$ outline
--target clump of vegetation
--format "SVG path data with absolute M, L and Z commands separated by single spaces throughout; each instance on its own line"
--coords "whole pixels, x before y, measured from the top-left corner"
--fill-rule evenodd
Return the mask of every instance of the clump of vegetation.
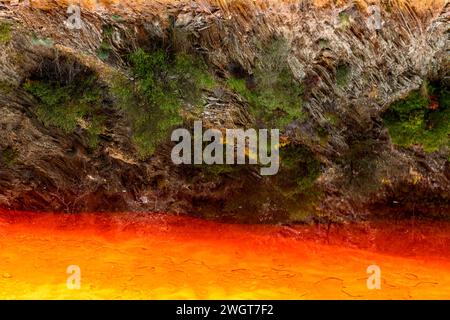
M 97 84 L 97 79 L 93 75 L 86 78 L 80 79 L 70 84 L 64 85 L 56 81 L 49 81 L 40 79 L 36 80 L 27 80 L 23 85 L 24 89 L 38 99 L 40 103 L 35 107 L 35 112 L 39 120 L 43 122 L 45 126 L 54 126 L 60 129 L 66 133 L 73 133 L 77 127 L 81 126 L 86 130 L 89 146 L 95 148 L 98 142 L 98 136 L 102 130 L 103 119 L 100 114 L 103 98 L 100 90 Z
M 101 45 L 100 46 L 97 51 L 97 56 L 98 56 L 100 60 L 106 61 L 109 58 L 112 47 L 108 42 L 102 41 Z
M 208 73 L 206 65 L 201 59 L 185 54 L 178 54 L 171 58 L 164 50 L 158 50 L 150 53 L 139 49 L 131 54 L 129 58 L 133 75 L 136 80 L 133 84 L 123 79 L 114 82 L 112 91 L 117 100 L 119 107 L 126 111 L 128 117 L 133 126 L 133 139 L 136 144 L 141 158 L 145 159 L 153 154 L 157 145 L 169 136 L 169 132 L 173 127 L 182 124 L 180 112 L 183 103 L 187 103 L 193 106 L 201 105 L 202 90 L 211 88 L 215 86 L 214 78 Z
M 322 38 L 318 40 L 318 44 L 320 49 L 328 48 L 330 43 L 330 41 L 328 39 Z
M 251 111 L 259 123 L 262 122 L 264 126 L 282 128 L 292 122 L 303 118 L 302 109 L 302 104 L 303 88 L 295 79 L 287 63 L 288 48 L 284 40 L 274 40 L 270 44 L 263 47 L 263 52 L 261 60 L 256 66 L 253 75 L 243 78 L 234 76 L 228 80 L 228 86 L 248 101 L 251 107 Z
M 219 208 L 221 213 L 221 217 L 228 216 L 245 221 L 254 221 L 258 219 L 265 221 L 287 219 L 298 221 L 306 221 L 316 213 L 316 206 L 322 194 L 320 187 L 316 183 L 321 171 L 321 165 L 312 151 L 305 146 L 289 144 L 280 147 L 280 170 L 275 176 L 265 176 L 255 179 L 259 171 L 259 167 L 255 165 L 240 165 L 184 166 L 188 177 L 193 177 L 192 184 L 210 182 L 214 182 L 216 194 L 208 201 L 205 209 L 204 201 L 198 205 L 198 210 L 210 217 L 216 217 L 216 215 L 210 216 L 211 211 L 217 213 Z M 200 170 L 203 174 L 200 180 L 195 180 L 199 175 Z
M 344 28 L 348 28 L 351 24 L 351 20 L 350 16 L 347 12 L 343 11 L 339 13 L 338 17 L 340 26 L 342 26 Z
M 397 145 L 405 147 L 409 147 L 413 145 L 421 145 L 425 151 L 430 152 L 437 151 L 443 147 L 450 147 L 450 106 L 450 92 L 448 88 L 437 83 L 424 83 L 422 90 L 414 91 L 405 99 L 394 103 L 384 115 L 384 120 L 393 142 Z
M 6 81 L 2 80 L 0 80 L 0 93 L 6 95 L 12 93 L 14 89 L 14 85 Z
M 351 70 L 349 65 L 345 64 L 341 64 L 337 66 L 336 71 L 336 82 L 338 86 L 342 87 L 346 86 L 350 78 Z
M 4 44 L 8 43 L 11 39 L 12 38 L 11 31 L 11 24 L 6 22 L 0 22 L 0 44 Z
M 114 14 L 110 17 L 115 21 L 119 22 L 123 22 L 124 20 L 125 19 L 121 16 L 116 14 Z
M 280 170 L 278 174 L 272 178 L 271 186 L 274 186 L 274 193 L 278 194 L 278 200 L 283 206 L 291 219 L 298 221 L 306 221 L 315 211 L 315 205 L 322 195 L 320 188 L 317 187 L 316 182 L 321 172 L 321 165 L 315 156 L 307 147 L 300 145 L 288 145 L 280 149 Z
M 320 162 L 316 159 L 314 155 L 310 150 L 303 146 L 289 145 L 280 149 L 280 161 L 281 165 L 279 175 L 280 178 L 278 184 L 285 195 L 292 197 L 297 196 L 300 194 L 311 193 L 314 188 L 315 181 L 316 181 L 320 174 L 321 170 Z
M 109 59 L 111 52 L 112 49 L 111 40 L 114 30 L 112 26 L 108 25 L 107 25 L 103 27 L 103 34 L 102 41 L 98 49 L 97 50 L 97 55 L 101 60 L 105 61 Z
M 337 162 L 343 166 L 343 185 L 350 189 L 356 194 L 367 194 L 375 190 L 380 187 L 379 182 L 379 173 L 377 169 L 380 158 L 376 151 L 379 147 L 376 140 L 365 136 L 360 135 L 352 137 L 351 141 L 348 141 L 349 149 Z
M 5 165 L 8 167 L 10 167 L 14 165 L 17 159 L 18 155 L 17 150 L 13 149 L 13 148 L 8 146 L 8 147 L 5 148 L 1 150 L 1 159 L 4 165 Z
M 216 85 L 214 78 L 208 73 L 206 65 L 202 59 L 195 59 L 191 56 L 186 54 L 179 54 L 175 56 L 175 60 L 173 66 L 173 71 L 177 76 L 177 82 L 178 92 L 184 96 L 184 100 L 192 104 L 196 104 L 200 103 L 202 89 L 213 89 Z
M 325 128 L 321 126 L 317 126 L 316 128 L 316 132 L 319 139 L 320 144 L 323 146 L 324 146 L 328 143 L 330 136 L 328 132 Z
M 36 35 L 33 35 L 31 41 L 33 45 L 35 45 L 49 47 L 53 46 L 54 43 L 53 39 L 49 38 L 41 38 Z

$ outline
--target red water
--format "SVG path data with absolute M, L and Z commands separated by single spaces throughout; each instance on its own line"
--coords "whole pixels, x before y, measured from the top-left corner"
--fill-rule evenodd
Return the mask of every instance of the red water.
M 176 299 L 180 298 L 195 299 L 358 299 L 426 299 L 431 298 L 450 299 L 450 223 L 419 220 L 386 221 L 328 226 L 282 226 L 225 224 L 178 216 L 154 214 L 40 214 L 2 211 L 0 215 L 0 298 L 63 299 Z M 368 289 L 366 268 L 370 265 L 377 265 L 381 271 L 381 289 Z M 71 290 L 66 283 L 69 276 L 66 272 L 68 265 L 79 266 L 81 273 L 80 290 Z

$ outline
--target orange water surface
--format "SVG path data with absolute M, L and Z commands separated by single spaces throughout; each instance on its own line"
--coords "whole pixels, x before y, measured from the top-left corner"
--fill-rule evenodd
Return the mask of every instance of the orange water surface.
M 238 225 L 211 222 L 193 218 L 156 214 L 54 214 L 0 211 L 0 298 L 5 299 L 392 299 L 450 299 L 450 223 L 413 220 L 370 222 L 327 227 L 318 225 L 308 226 Z M 381 289 L 368 289 L 366 268 L 370 265 L 378 265 L 381 271 Z M 81 273 L 80 290 L 67 287 L 67 268 L 71 265 L 79 266 Z

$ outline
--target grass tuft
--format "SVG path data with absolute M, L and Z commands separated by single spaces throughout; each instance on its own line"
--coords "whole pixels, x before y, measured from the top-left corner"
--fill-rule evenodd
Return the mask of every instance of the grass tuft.
M 183 123 L 180 111 L 184 103 L 199 107 L 202 103 L 202 89 L 212 89 L 215 85 L 214 78 L 208 73 L 206 65 L 201 58 L 195 57 L 185 54 L 178 54 L 171 58 L 165 51 L 159 50 L 152 52 L 147 52 L 142 49 L 138 49 L 129 56 L 132 72 L 135 78 L 135 82 L 130 82 L 124 79 L 117 79 L 112 86 L 112 92 L 116 99 L 119 107 L 125 111 L 133 127 L 133 139 L 138 149 L 139 155 L 143 160 L 154 153 L 158 144 L 168 137 L 171 129 Z
M 436 83 L 432 84 L 425 83 L 422 90 L 414 91 L 405 99 L 394 103 L 389 109 L 384 116 L 384 120 L 394 144 L 404 147 L 409 147 L 413 145 L 421 145 L 425 151 L 432 152 L 437 151 L 444 147 L 450 148 L 450 93 L 449 89 Z
M 0 22 L 0 44 L 7 44 L 12 39 L 11 30 L 11 24 L 6 22 Z
M 262 48 L 263 52 L 261 62 L 256 67 L 252 76 L 246 79 L 235 77 L 228 79 L 227 83 L 230 88 L 248 101 L 251 107 L 251 111 L 257 120 L 257 122 L 261 122 L 267 127 L 271 127 L 282 128 L 296 120 L 301 120 L 304 116 L 302 112 L 302 106 L 303 86 L 296 81 L 287 63 L 287 58 L 288 52 L 287 45 L 284 40 L 274 40 L 270 43 Z
M 98 145 L 98 135 L 101 133 L 103 124 L 102 118 L 98 114 L 102 105 L 102 96 L 101 91 L 96 83 L 96 78 L 92 76 L 86 78 L 68 85 L 62 85 L 58 82 L 54 81 L 38 80 L 26 80 L 23 85 L 24 89 L 40 101 L 34 110 L 39 120 L 47 127 L 54 126 L 66 133 L 73 133 L 77 127 L 83 127 L 87 133 L 89 147 L 94 148 Z

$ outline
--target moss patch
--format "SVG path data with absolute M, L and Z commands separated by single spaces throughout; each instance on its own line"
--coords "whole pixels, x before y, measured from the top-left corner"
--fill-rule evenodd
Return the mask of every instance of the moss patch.
M 336 71 L 336 82 L 338 86 L 343 87 L 347 85 L 349 80 L 350 80 L 351 69 L 349 68 L 351 67 L 346 64 L 341 64 L 337 66 Z
M 309 194 L 313 193 L 314 185 L 320 174 L 321 167 L 319 162 L 315 157 L 313 153 L 303 146 L 289 145 L 280 149 L 280 161 L 281 165 L 279 175 L 275 176 L 277 180 L 277 184 L 282 192 L 289 197 L 295 197 L 299 195 L 307 193 Z
M 317 186 L 316 182 L 321 173 L 321 165 L 315 156 L 306 146 L 300 145 L 289 145 L 280 149 L 280 157 L 281 165 L 279 174 L 273 177 L 272 184 L 287 213 L 290 220 L 301 222 L 307 221 L 318 213 L 315 208 L 322 195 L 322 190 Z
M 343 11 L 339 13 L 338 17 L 340 26 L 343 28 L 347 28 L 350 27 L 351 23 L 351 19 L 349 14 L 347 12 Z
M 288 144 L 280 147 L 280 165 L 279 172 L 273 176 L 260 176 L 260 165 L 247 164 L 243 165 L 183 165 L 182 171 L 187 183 L 192 186 L 192 195 L 197 214 L 201 214 L 210 218 L 231 218 L 242 222 L 295 220 L 296 221 L 306 221 L 317 214 L 316 206 L 323 195 L 321 188 L 317 182 L 322 170 L 321 164 L 314 154 L 308 147 L 301 145 Z M 209 188 L 206 193 L 204 187 Z M 220 212 L 219 217 L 216 212 Z
M 261 61 L 257 64 L 253 73 L 246 78 L 240 78 L 235 76 L 226 81 L 229 87 L 248 101 L 251 107 L 251 112 L 262 126 L 282 129 L 291 122 L 302 119 L 304 116 L 302 113 L 302 103 L 303 89 L 302 85 L 295 80 L 287 62 L 288 51 L 286 41 L 278 39 L 262 47 Z
M 97 50 L 97 54 L 98 58 L 104 61 L 107 61 L 110 57 L 110 55 L 112 51 L 112 37 L 114 32 L 114 28 L 112 26 L 108 25 L 104 25 L 102 31 L 102 41 L 98 49 Z
M 6 81 L 2 80 L 0 80 L 0 93 L 3 94 L 7 95 L 13 92 L 14 88 L 14 85 Z
M 39 120 L 43 122 L 45 126 L 54 126 L 66 133 L 73 133 L 77 127 L 81 127 L 85 130 L 88 140 L 89 147 L 96 148 L 98 141 L 98 135 L 102 132 L 103 119 L 100 114 L 103 98 L 97 82 L 96 77 L 92 76 L 78 79 L 71 84 L 63 85 L 56 81 L 51 81 L 40 79 L 26 80 L 23 85 L 24 89 L 40 101 L 34 110 Z
M 214 78 L 208 72 L 206 65 L 202 59 L 185 54 L 178 54 L 171 58 L 164 50 L 149 52 L 139 49 L 128 56 L 135 82 L 131 82 L 124 79 L 117 78 L 112 87 L 112 92 L 116 99 L 119 107 L 125 111 L 133 127 L 133 139 L 138 149 L 139 156 L 144 159 L 152 155 L 158 144 L 169 137 L 171 129 L 183 122 L 180 112 L 183 105 L 188 104 L 192 106 L 202 106 L 202 90 L 211 88 L 215 86 Z
M 12 38 L 11 31 L 11 24 L 6 22 L 0 22 L 0 44 L 5 44 L 9 42 Z
M 41 46 L 50 47 L 54 45 L 54 43 L 53 39 L 49 38 L 41 38 L 34 34 L 31 39 L 32 44 L 34 45 Z
M 18 155 L 17 151 L 11 147 L 6 147 L 1 150 L 1 160 L 3 164 L 7 167 L 9 167 L 13 166 L 16 162 Z
M 409 147 L 413 145 L 421 145 L 425 151 L 430 152 L 437 151 L 444 147 L 450 148 L 450 142 L 449 138 L 450 134 L 450 92 L 448 88 L 435 83 L 430 84 L 425 83 L 421 90 L 412 92 L 406 99 L 394 103 L 384 115 L 384 121 L 388 129 L 393 142 L 397 145 L 404 147 Z

